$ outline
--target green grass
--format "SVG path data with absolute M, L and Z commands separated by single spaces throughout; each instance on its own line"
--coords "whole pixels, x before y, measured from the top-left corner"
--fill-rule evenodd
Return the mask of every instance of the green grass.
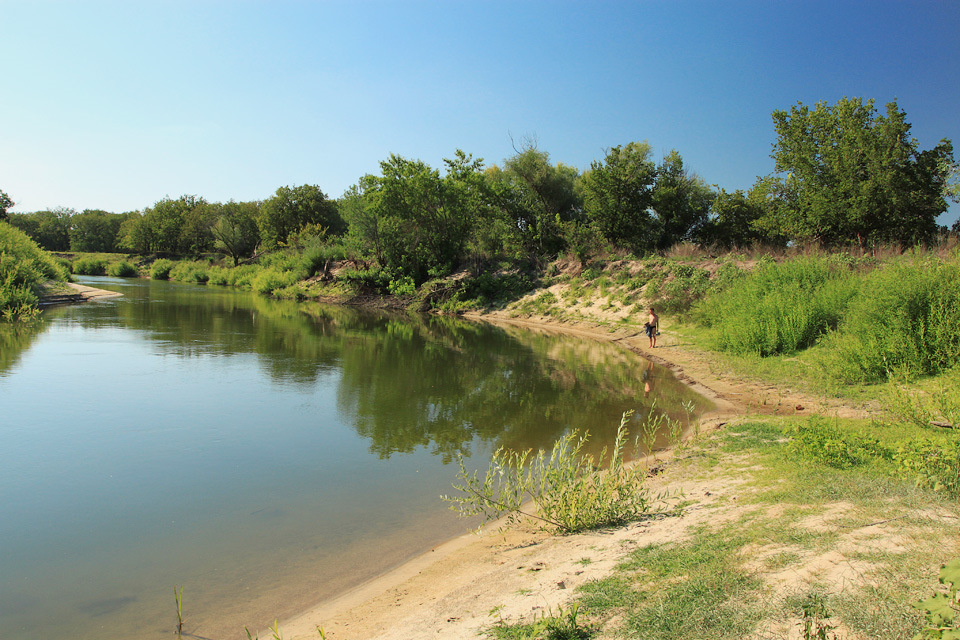
M 726 531 L 718 533 L 702 527 L 693 533 L 691 540 L 682 543 L 643 547 L 630 554 L 612 577 L 587 584 L 581 590 L 583 607 L 592 612 L 616 613 L 623 616 L 622 633 L 628 637 L 655 639 L 696 638 L 741 638 L 749 634 L 761 619 L 762 605 L 759 596 L 760 582 L 739 566 L 738 554 L 746 542 L 744 538 Z
M 667 470 L 680 480 L 711 476 L 721 486 L 727 478 L 740 482 L 728 499 L 708 508 L 721 510 L 734 504 L 742 507 L 739 517 L 700 524 L 677 533 L 673 542 L 646 545 L 629 553 L 610 576 L 587 583 L 578 590 L 576 603 L 603 632 L 603 637 L 644 638 L 747 638 L 778 624 L 806 628 L 810 634 L 840 624 L 863 637 L 885 640 L 907 640 L 920 630 L 923 617 L 911 604 L 935 587 L 938 566 L 960 550 L 955 534 L 956 520 L 931 518 L 930 512 L 960 515 L 960 504 L 897 475 L 895 462 L 884 458 L 837 465 L 831 457 L 815 454 L 817 439 L 798 448 L 794 441 L 804 425 L 824 426 L 801 417 L 749 420 L 700 439 L 679 453 Z M 772 593 L 767 574 L 796 572 L 812 558 L 839 551 L 865 575 L 856 585 L 822 582 L 814 575 L 798 587 Z M 919 429 L 911 424 L 844 420 L 828 422 L 828 436 L 855 443 L 870 442 L 867 451 L 918 435 Z M 895 546 L 870 546 L 873 528 L 880 523 L 898 541 Z M 499 624 L 493 638 L 523 638 L 544 636 L 507 634 L 524 626 Z M 804 523 L 819 519 L 833 508 L 833 516 L 816 527 Z M 947 443 L 954 434 L 947 433 L 937 441 Z
M 917 253 L 879 264 L 871 260 L 857 260 L 840 254 L 826 257 L 799 258 L 779 263 L 765 260 L 747 275 L 718 271 L 709 294 L 695 307 L 695 317 L 708 331 L 708 346 L 714 350 L 742 356 L 771 357 L 800 357 L 808 380 L 822 380 L 827 384 L 875 384 L 895 375 L 911 379 L 922 375 L 939 375 L 960 361 L 960 257 Z

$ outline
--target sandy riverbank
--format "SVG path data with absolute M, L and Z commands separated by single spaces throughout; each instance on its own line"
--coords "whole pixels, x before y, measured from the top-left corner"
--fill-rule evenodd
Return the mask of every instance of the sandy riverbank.
M 476 638 L 478 631 L 500 619 L 515 620 L 557 610 L 571 599 L 577 586 L 608 574 L 623 555 L 636 546 L 678 539 L 690 527 L 717 515 L 711 506 L 736 492 L 736 483 L 727 478 L 708 477 L 694 480 L 675 477 L 668 463 L 664 473 L 649 480 L 650 491 L 682 492 L 689 499 L 694 497 L 696 504 L 681 516 L 636 523 L 621 528 L 568 536 L 552 536 L 514 529 L 503 532 L 492 526 L 482 535 L 468 534 L 442 545 L 391 572 L 281 624 L 286 639 L 318 638 L 317 627 L 322 626 L 329 639 L 357 639 Z M 624 331 L 612 332 L 605 326 L 551 324 L 544 321 L 511 319 L 505 314 L 472 314 L 472 319 L 520 326 L 539 331 L 571 333 L 603 341 L 613 341 L 672 370 L 676 376 L 716 404 L 716 410 L 703 418 L 703 430 L 716 429 L 741 415 L 756 413 L 785 414 L 818 412 L 833 415 L 863 415 L 863 410 L 786 389 L 775 389 L 760 381 L 743 379 L 717 370 L 707 354 L 683 343 L 674 335 L 664 330 L 657 349 L 649 350 L 644 335 Z

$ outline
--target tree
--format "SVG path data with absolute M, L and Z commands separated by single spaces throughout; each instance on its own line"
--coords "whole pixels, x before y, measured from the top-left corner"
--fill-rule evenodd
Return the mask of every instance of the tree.
M 269 246 L 283 245 L 286 241 L 289 235 L 309 224 L 317 224 L 325 228 L 330 235 L 341 235 L 346 228 L 338 211 L 336 202 L 330 200 L 317 185 L 302 185 L 293 187 L 285 186 L 277 189 L 274 196 L 262 204 L 257 221 L 261 237 Z
M 88 209 L 71 217 L 71 224 L 69 232 L 70 250 L 80 252 L 114 252 L 118 250 L 119 235 L 121 226 L 126 217 L 125 214 L 115 214 L 100 210 L 92 210 Z
M 385 265 L 381 235 L 381 221 L 379 208 L 375 206 L 377 183 L 376 176 L 367 174 L 356 184 L 347 189 L 338 203 L 338 208 L 347 226 L 346 244 L 363 255 L 372 255 L 379 265 Z
M 469 201 L 465 175 L 478 169 L 483 164 L 459 152 L 458 160 L 446 161 L 453 174 L 442 180 L 438 171 L 418 160 L 409 160 L 393 154 L 387 160 L 380 163 L 383 174 L 375 179 L 374 205 L 377 209 L 381 244 L 386 265 L 422 283 L 429 275 L 452 270 L 462 258 L 472 223 L 472 214 L 467 205 Z
M 713 200 L 710 211 L 711 215 L 709 222 L 702 228 L 698 239 L 701 245 L 715 245 L 724 249 L 749 246 L 770 240 L 769 235 L 759 224 L 765 213 L 763 203 L 747 195 L 740 189 L 730 194 L 721 188 Z
M 202 218 L 208 203 L 203 198 L 192 195 L 184 195 L 175 200 L 168 197 L 159 201 L 152 207 L 145 209 L 141 217 L 133 216 L 121 225 L 122 247 L 141 253 L 160 252 L 178 254 L 204 250 L 208 247 L 202 239 L 202 234 L 210 232 L 197 222 Z M 207 238 L 212 243 L 212 236 Z
M 871 100 L 842 98 L 834 107 L 820 101 L 812 109 L 799 103 L 788 111 L 774 111 L 773 118 L 778 139 L 773 148 L 775 169 L 783 197 L 776 222 L 792 239 L 837 245 L 855 242 L 862 246 L 879 242 L 917 243 L 931 240 L 937 232 L 936 217 L 946 210 L 945 192 L 953 154 L 952 143 L 945 138 L 932 150 L 920 151 L 916 140 L 909 137 L 910 126 L 895 101 L 886 105 L 886 115 L 878 115 Z
M 659 236 L 656 243 L 657 249 L 664 250 L 679 242 L 695 240 L 701 228 L 707 222 L 710 206 L 715 194 L 699 176 L 689 174 L 684 168 L 682 158 L 676 150 L 672 150 L 663 160 L 657 170 L 655 183 L 652 196 L 652 205 L 659 228 Z
M 234 266 L 238 265 L 241 258 L 253 251 L 259 240 L 259 234 L 256 222 L 260 203 L 254 202 L 243 202 L 239 203 L 232 200 L 225 204 L 214 204 L 209 206 L 216 217 L 216 221 L 211 228 L 215 248 L 225 251 L 233 260 Z
M 13 213 L 8 214 L 7 222 L 21 230 L 43 248 L 49 251 L 65 251 L 69 249 L 69 236 L 72 216 L 77 212 L 72 209 L 60 207 L 49 210 L 23 214 Z
M 656 164 L 650 159 L 651 146 L 645 141 L 628 143 L 625 147 L 618 146 L 608 150 L 603 163 L 593 162 L 590 170 L 581 178 L 584 214 L 606 239 L 617 245 L 627 247 L 638 253 L 650 249 L 656 241 L 654 226 L 650 211 L 653 200 L 653 188 L 657 174 Z
M 562 223 L 576 219 L 580 209 L 580 200 L 575 188 L 578 171 L 561 163 L 551 164 L 547 153 L 539 151 L 533 143 L 528 143 L 515 155 L 505 161 L 503 170 L 495 167 L 487 173 L 494 198 L 504 214 L 511 220 L 512 232 L 516 237 L 520 250 L 530 256 L 539 257 L 554 255 L 563 247 Z
M 8 209 L 12 208 L 15 204 L 8 195 L 4 191 L 0 190 L 0 220 L 7 220 L 7 213 Z

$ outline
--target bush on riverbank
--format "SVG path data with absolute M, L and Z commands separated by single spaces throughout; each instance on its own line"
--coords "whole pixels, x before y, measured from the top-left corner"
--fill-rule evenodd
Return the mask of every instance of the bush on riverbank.
M 882 381 L 895 374 L 910 377 L 939 374 L 960 360 L 960 255 L 956 254 L 943 258 L 930 254 L 916 253 L 881 264 L 845 262 L 838 257 L 802 259 L 780 263 L 763 263 L 734 285 L 710 293 L 696 308 L 696 319 L 710 330 L 710 346 L 720 351 L 761 356 L 788 355 L 811 348 L 819 372 L 840 383 L 872 383 Z
M 50 254 L 43 250 L 23 232 L 4 222 L 0 222 L 0 315 L 6 320 L 26 319 L 35 316 L 43 284 L 48 281 L 66 281 L 69 273 Z

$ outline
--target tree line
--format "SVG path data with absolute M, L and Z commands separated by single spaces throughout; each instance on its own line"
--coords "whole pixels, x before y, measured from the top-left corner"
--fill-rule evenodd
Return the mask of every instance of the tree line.
M 115 214 L 103 211 L 60 209 L 31 213 L 7 213 L 13 202 L 0 190 L 0 218 L 22 229 L 47 250 L 188 254 L 223 252 L 236 264 L 262 250 L 294 244 L 306 234 L 342 245 L 344 254 L 421 282 L 469 265 L 476 270 L 496 258 L 541 262 L 568 251 L 583 259 L 608 247 L 642 256 L 684 242 L 723 248 L 760 244 L 817 243 L 826 246 L 896 244 L 908 246 L 930 242 L 942 231 L 935 220 L 958 195 L 957 170 L 951 142 L 945 139 L 931 150 L 921 150 L 895 100 L 880 114 L 871 100 L 843 98 L 833 106 L 821 101 L 812 107 L 801 104 L 772 113 L 777 138 L 772 151 L 774 172 L 759 178 L 749 190 L 728 191 L 709 184 L 687 168 L 676 149 L 656 162 L 646 140 L 614 147 L 583 171 L 556 161 L 529 141 L 498 165 L 489 165 L 458 149 L 440 169 L 395 154 L 380 162 L 380 174 L 363 176 L 338 199 L 332 199 L 316 185 L 284 186 L 264 201 L 215 203 L 196 196 L 167 197 L 140 211 Z

